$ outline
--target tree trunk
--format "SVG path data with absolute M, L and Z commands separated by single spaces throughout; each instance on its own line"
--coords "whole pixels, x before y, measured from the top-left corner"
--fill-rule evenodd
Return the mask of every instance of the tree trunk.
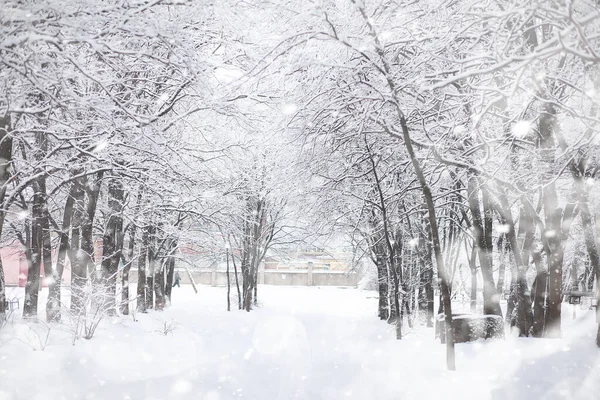
M 419 242 L 419 248 L 423 248 L 423 253 L 421 258 L 422 262 L 422 267 L 424 268 L 423 275 L 427 305 L 427 314 L 426 327 L 434 327 L 434 293 L 433 282 L 434 274 L 431 229 L 429 222 L 429 217 L 425 214 L 423 217 L 423 224 L 425 237 L 420 237 Z
M 498 280 L 496 288 L 496 293 L 500 296 L 504 293 L 504 284 L 506 272 L 507 245 L 508 243 L 504 232 L 500 237 L 497 244 L 498 252 L 500 255 L 500 262 L 498 270 Z M 502 221 L 501 224 L 506 225 L 505 221 Z
M 248 312 L 251 310 L 252 298 L 252 286 L 251 284 L 252 280 L 252 276 L 249 264 L 246 260 L 243 259 L 241 267 L 242 271 L 242 280 L 243 302 L 243 309 Z
M 175 254 L 177 247 L 177 241 L 174 239 L 172 239 L 169 252 L 167 261 L 167 265 L 166 282 L 164 287 L 165 291 L 164 292 L 166 300 L 169 304 L 171 303 L 172 289 L 174 275 L 175 259 Z
M 56 265 L 56 272 L 61 282 L 65 265 L 66 256 L 70 246 L 69 242 L 72 225 L 73 215 L 74 217 L 76 199 L 79 199 L 78 194 L 83 193 L 80 188 L 81 184 L 81 178 L 75 178 L 71 185 L 68 196 L 66 200 L 63 215 L 63 219 L 60 234 L 59 246 Z M 80 169 L 73 170 L 73 175 L 78 175 L 84 172 Z M 60 304 L 60 290 L 58 293 L 58 300 Z
M 598 325 L 596 343 L 600 348 L 600 255 L 594 230 L 594 220 L 590 211 L 588 190 L 585 181 L 584 164 L 582 160 L 577 168 L 572 168 L 576 179 L 575 184 L 584 233 L 584 237 L 586 248 L 588 252 L 590 262 L 596 277 L 596 321 Z
M 475 244 L 472 248 L 471 255 L 469 260 L 469 264 L 471 273 L 471 281 L 470 304 L 470 309 L 472 313 L 476 313 L 477 303 L 477 269 L 476 260 L 477 252 Z
M 88 200 L 85 212 L 83 215 L 83 220 L 81 230 L 81 251 L 87 276 L 90 278 L 92 284 L 95 284 L 97 279 L 96 268 L 94 260 L 94 252 L 93 225 L 103 176 L 103 172 L 101 170 L 98 174 L 92 186 L 86 189 Z
M 127 259 L 124 263 L 122 278 L 122 284 L 121 303 L 120 310 L 123 315 L 129 315 L 129 276 L 132 265 L 133 267 L 137 227 L 136 222 L 140 212 L 143 193 L 143 185 L 138 192 L 134 215 L 134 220 L 131 222 L 129 234 L 128 252 Z
M 232 257 L 231 257 L 234 269 L 234 273 L 235 281 L 238 297 L 238 309 L 241 310 L 242 308 L 242 295 L 240 289 L 237 265 L 234 257 L 232 253 Z
M 445 316 L 446 344 L 447 351 L 446 355 L 447 367 L 450 370 L 456 370 L 455 361 L 454 339 L 452 325 L 452 312 L 450 286 L 449 276 L 445 266 L 439 236 L 435 206 L 432 193 L 419 161 L 415 153 L 411 140 L 406 120 L 397 103 L 396 105 L 400 122 L 405 146 L 418 179 L 426 202 L 429 220 L 430 230 L 433 241 L 433 247 L 439 275 L 441 283 L 440 287 L 443 303 Z M 393 85 L 391 86 L 392 92 L 395 92 Z
M 485 315 L 497 315 L 502 316 L 502 312 L 500 306 L 493 277 L 493 273 L 492 254 L 493 250 L 492 231 L 492 213 L 489 204 L 487 189 L 483 187 L 478 188 L 479 183 L 476 177 L 470 177 L 468 183 L 468 200 L 473 222 L 472 227 L 474 238 L 474 243 L 480 263 L 483 282 L 483 310 Z M 481 191 L 483 202 L 479 201 L 479 192 Z M 484 212 L 483 218 L 481 212 L 482 207 Z
M 10 133 L 11 131 L 11 122 L 10 113 L 0 117 L 0 203 L 1 205 L 4 201 L 8 183 L 11 173 L 13 139 Z M 0 319 L 2 319 L 6 311 L 5 308 L 6 294 L 5 277 L 1 257 L 0 259 Z M 0 241 L 2 237 L 2 233 L 5 217 L 5 211 L 1 210 L 0 213 Z
M 59 321 L 61 317 L 60 312 L 60 293 L 61 287 L 59 274 L 52 262 L 52 250 L 49 215 L 47 200 L 46 184 L 45 177 L 38 182 L 40 192 L 42 197 L 42 208 L 39 223 L 39 227 L 41 234 L 41 248 L 44 270 L 48 287 L 48 296 L 46 306 L 46 317 L 48 322 L 55 321 Z
M 146 272 L 146 264 L 149 242 L 149 226 L 145 225 L 142 229 L 142 235 L 140 253 L 138 257 L 138 272 L 137 295 L 137 304 L 136 308 L 138 312 L 146 312 L 146 285 L 147 281 Z
M 84 200 L 85 194 L 84 189 L 86 178 L 80 180 L 76 180 L 73 184 L 73 191 L 74 207 L 71 225 L 71 236 L 70 247 L 68 252 L 71 265 L 71 313 L 78 316 L 83 311 L 84 303 L 84 291 L 87 279 L 87 257 L 85 257 L 81 248 L 81 232 L 85 211 Z
M 377 254 L 376 259 L 376 264 L 378 280 L 378 291 L 379 295 L 378 306 L 378 315 L 381 320 L 388 320 L 389 316 L 388 291 L 388 283 L 386 269 L 384 259 L 381 254 Z
M 149 226 L 148 249 L 148 265 L 146 277 L 146 286 L 145 295 L 146 309 L 154 309 L 154 287 L 155 283 L 156 251 L 156 230 L 154 225 Z
M 28 261 L 28 274 L 25 289 L 25 297 L 23 313 L 23 318 L 33 317 L 37 316 L 38 300 L 38 296 L 40 288 L 41 259 L 42 233 L 40 226 L 40 221 L 42 213 L 43 203 L 43 199 L 38 187 L 34 187 L 34 192 L 32 210 L 31 234 L 27 233 L 28 236 L 26 253 Z
M 122 259 L 123 237 L 123 219 L 122 214 L 124 203 L 124 191 L 122 183 L 118 177 L 113 177 L 108 184 L 108 207 L 110 212 L 103 237 L 102 274 L 102 278 L 103 292 L 105 297 L 104 304 L 104 308 L 108 315 L 115 315 L 117 307 L 116 290 L 119 263 Z
M 541 253 L 537 252 L 533 253 L 534 262 L 536 269 L 536 276 L 532 285 L 531 291 L 533 294 L 533 319 L 532 336 L 540 338 L 544 336 L 547 321 L 548 279 L 548 272 L 544 267 L 541 258 Z
M 226 267 L 227 287 L 227 311 L 230 311 L 231 307 L 230 306 L 230 294 L 231 288 L 230 283 L 229 264 L 229 252 L 227 248 L 226 255 Z

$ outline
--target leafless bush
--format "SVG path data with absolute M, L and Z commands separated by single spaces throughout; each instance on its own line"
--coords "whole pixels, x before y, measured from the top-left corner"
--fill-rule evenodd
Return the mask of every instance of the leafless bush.
M 40 319 L 37 319 L 31 322 L 35 325 L 29 323 L 25 323 L 16 325 L 17 337 L 18 339 L 29 346 L 35 351 L 44 351 L 48 345 L 52 328 L 52 326 Z M 43 328 L 41 329 L 34 329 L 34 326 Z
M 100 323 L 114 308 L 114 304 L 107 301 L 108 296 L 112 296 L 102 283 L 96 284 L 87 283 L 81 297 L 81 307 L 77 309 L 68 309 L 67 313 L 69 317 L 68 319 L 70 331 L 73 339 L 73 344 L 79 339 L 83 338 L 88 340 L 93 338 Z
M 169 334 L 173 335 L 173 331 L 177 329 L 177 324 L 172 318 L 171 321 L 162 321 L 162 328 L 161 330 L 157 330 L 155 331 L 161 333 L 165 336 L 169 335 Z

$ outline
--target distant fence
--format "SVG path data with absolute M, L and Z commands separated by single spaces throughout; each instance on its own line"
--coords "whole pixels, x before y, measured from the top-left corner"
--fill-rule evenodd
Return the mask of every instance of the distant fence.
M 341 271 L 321 271 L 299 270 L 259 270 L 259 284 L 290 286 L 338 286 L 355 287 L 358 283 L 358 277 L 356 273 L 348 273 Z M 227 286 L 227 278 L 226 271 L 220 270 L 213 270 L 193 271 L 192 269 L 191 273 L 196 284 L 215 286 Z M 130 276 L 130 283 L 137 283 L 137 271 L 132 270 Z M 188 275 L 180 272 L 181 280 L 182 284 L 190 283 Z M 231 286 L 235 285 L 235 274 L 230 270 L 230 276 Z M 242 279 L 241 273 L 238 272 L 238 279 L 241 285 Z

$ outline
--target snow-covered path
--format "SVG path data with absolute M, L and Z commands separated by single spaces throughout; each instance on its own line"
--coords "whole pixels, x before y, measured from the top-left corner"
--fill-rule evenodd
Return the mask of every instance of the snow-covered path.
M 38 337 L 43 341 L 47 330 L 43 324 L 14 322 L 0 331 L 0 399 L 240 399 L 462 399 L 492 400 L 533 399 L 600 399 L 600 352 L 593 342 L 593 315 L 582 312 L 575 322 L 570 321 L 570 313 L 565 312 L 565 337 L 560 340 L 518 339 L 457 345 L 457 373 L 446 372 L 444 366 L 444 347 L 433 340 L 433 331 L 422 328 L 408 333 L 403 341 L 394 341 L 392 329 L 375 317 L 376 303 L 372 293 L 351 289 L 260 286 L 259 290 L 260 308 L 250 313 L 225 311 L 225 289 L 202 287 L 196 296 L 189 285 L 174 289 L 174 304 L 167 311 L 137 315 L 137 323 L 130 317 L 105 321 L 92 340 L 81 340 L 72 345 L 68 326 L 62 323 L 52 327 L 47 347 L 41 352 Z M 165 325 L 175 329 L 165 335 Z

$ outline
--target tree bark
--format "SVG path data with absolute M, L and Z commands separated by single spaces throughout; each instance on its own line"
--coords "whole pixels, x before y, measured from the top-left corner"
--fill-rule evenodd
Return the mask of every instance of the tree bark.
M 471 280 L 470 303 L 470 309 L 472 313 L 476 313 L 477 303 L 477 269 L 476 260 L 477 254 L 476 245 L 474 245 L 471 251 L 471 255 L 469 260 L 469 264 L 471 275 Z
M 10 113 L 0 117 L 0 204 L 4 203 L 4 200 L 11 172 L 13 140 L 11 133 L 11 122 Z M 5 309 L 6 295 L 5 277 L 1 257 L 0 259 L 0 319 L 2 319 L 6 311 Z M 5 211 L 0 210 L 0 239 L 1 241 L 5 217 Z
M 129 296 L 129 277 L 130 271 L 134 263 L 134 256 L 136 240 L 137 226 L 137 221 L 140 213 L 143 194 L 143 186 L 141 186 L 138 192 L 134 213 L 134 217 L 131 223 L 129 233 L 128 253 L 127 258 L 124 262 L 125 264 L 123 268 L 122 279 L 122 284 L 121 303 L 120 310 L 123 315 L 129 315 L 129 305 L 130 301 Z
M 165 293 L 166 300 L 169 304 L 171 303 L 172 289 L 174 273 L 175 265 L 175 254 L 177 247 L 177 241 L 174 239 L 172 239 L 168 256 L 167 261 L 167 265 L 166 282 L 164 287 L 165 289 L 164 293 Z
M 239 282 L 237 265 L 235 261 L 235 256 L 234 258 L 233 253 L 231 259 L 233 264 L 235 281 L 238 297 L 238 309 L 241 310 L 242 308 L 242 294 L 241 294 Z
M 488 199 L 487 189 L 483 187 L 479 188 L 479 183 L 477 177 L 470 177 L 468 183 L 468 200 L 473 222 L 472 227 L 474 238 L 474 246 L 480 262 L 483 284 L 483 310 L 485 315 L 497 315 L 502 316 L 499 300 L 494 282 L 493 275 L 492 254 L 493 250 L 492 231 L 492 214 Z M 479 194 L 481 190 L 483 201 L 479 202 Z M 484 212 L 483 218 L 481 212 L 482 207 Z
M 148 256 L 148 264 L 146 280 L 146 292 L 145 290 L 146 298 L 146 309 L 153 309 L 155 304 L 155 300 L 154 296 L 155 288 L 156 256 L 156 228 L 153 224 L 149 227 L 148 248 L 147 254 Z
M 103 250 L 101 266 L 102 268 L 102 282 L 104 297 L 104 308 L 108 315 L 115 315 L 117 307 L 116 290 L 117 278 L 119 263 L 122 259 L 123 237 L 123 219 L 122 214 L 124 203 L 124 189 L 121 181 L 118 177 L 114 177 L 109 181 L 108 188 L 108 202 L 109 214 L 103 238 Z
M 40 220 L 42 215 L 43 201 L 42 195 L 37 187 L 34 187 L 34 192 L 32 210 L 31 234 L 27 233 L 27 248 L 26 253 L 28 261 L 28 271 L 27 280 L 25 288 L 25 297 L 23 313 L 23 318 L 33 317 L 37 316 L 38 302 L 38 296 L 40 288 L 41 259 L 42 235 Z
M 227 287 L 227 311 L 230 311 L 231 308 L 230 303 L 230 295 L 231 287 L 230 283 L 229 264 L 229 252 L 227 248 L 226 253 L 226 267 Z
M 84 188 L 86 179 L 81 177 L 81 180 L 76 180 L 73 184 L 73 191 L 74 207 L 71 225 L 71 239 L 68 253 L 71 265 L 71 312 L 75 315 L 79 315 L 83 309 L 84 305 L 84 290 L 87 279 L 87 261 L 81 249 L 81 233 L 85 210 L 84 199 L 85 195 Z
M 513 301 L 517 311 L 516 319 L 515 323 L 519 331 L 519 336 L 524 337 L 529 336 L 532 325 L 531 302 L 530 297 L 527 292 L 528 287 L 525 274 L 526 268 L 523 259 L 521 250 L 518 245 L 514 222 L 507 198 L 502 192 L 499 196 L 499 204 L 497 204 L 497 210 L 502 216 L 506 224 L 506 237 L 512 251 L 516 266 L 516 277 L 511 283 L 511 293 L 509 301 Z
M 546 164 L 544 178 L 543 197 L 545 221 L 546 230 L 543 234 L 547 242 L 546 246 L 548 267 L 548 286 L 547 325 L 544 330 L 544 337 L 561 337 L 561 299 L 563 252 L 564 246 L 562 242 L 563 230 L 561 224 L 562 211 L 558 206 L 558 197 L 554 180 L 553 168 L 555 159 L 554 132 L 556 121 L 556 109 L 550 105 L 545 105 L 542 111 L 539 122 L 540 139 L 539 144 L 542 160 Z
M 382 320 L 388 320 L 389 316 L 388 289 L 388 281 L 384 259 L 383 255 L 377 253 L 376 258 L 376 263 L 378 282 L 378 292 L 379 296 L 378 305 L 378 317 Z
M 70 247 L 70 235 L 72 227 L 72 223 L 75 210 L 75 205 L 78 194 L 83 193 L 80 187 L 81 185 L 81 178 L 76 178 L 71 184 L 68 196 L 66 200 L 63 215 L 62 225 L 61 227 L 58 253 L 57 257 L 56 268 L 58 277 L 62 283 L 62 278 L 64 270 L 66 257 Z M 73 175 L 79 175 L 83 171 L 80 169 L 73 170 Z M 60 304 L 60 290 L 58 293 L 58 300 Z
M 137 295 L 137 304 L 136 308 L 138 312 L 146 312 L 146 304 L 147 306 L 146 297 L 146 286 L 147 282 L 146 271 L 146 265 L 149 242 L 149 226 L 145 224 L 142 228 L 142 235 L 141 242 L 140 253 L 138 257 L 138 272 Z
M 456 370 L 455 362 L 454 339 L 452 325 L 452 312 L 450 286 L 449 277 L 444 262 L 440 241 L 435 206 L 431 190 L 421 166 L 421 164 L 417 157 L 412 144 L 408 127 L 404 114 L 400 111 L 398 102 L 395 105 L 397 109 L 402 131 L 405 146 L 421 187 L 426 203 L 429 218 L 430 230 L 433 241 L 433 247 L 439 274 L 441 290 L 445 316 L 446 341 L 447 355 L 446 353 L 447 368 L 450 370 Z M 391 88 L 394 93 L 395 91 L 393 84 Z
M 589 204 L 589 196 L 585 181 L 584 163 L 581 161 L 578 166 L 572 168 L 575 179 L 575 184 L 584 233 L 584 238 L 587 251 L 588 251 L 589 259 L 596 277 L 596 323 L 598 324 L 596 342 L 597 346 L 600 347 L 600 259 L 600 255 L 594 230 L 594 220 L 591 214 Z

